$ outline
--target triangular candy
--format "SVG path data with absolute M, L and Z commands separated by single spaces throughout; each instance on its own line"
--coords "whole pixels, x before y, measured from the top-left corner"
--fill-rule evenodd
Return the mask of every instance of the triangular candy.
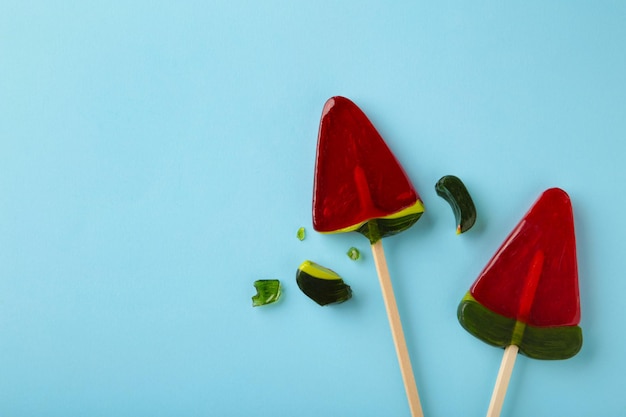
M 421 201 L 405 172 L 365 114 L 352 101 L 343 97 L 337 96 L 329 99 L 324 106 L 320 124 L 316 160 L 313 205 L 313 225 L 315 230 L 324 233 L 358 231 L 366 235 L 372 243 L 385 236 L 394 234 L 406 229 L 418 220 L 424 209 Z
M 458 315 L 460 322 L 468 331 L 486 342 L 498 346 L 519 345 L 520 352 L 532 357 L 546 359 L 564 359 L 577 353 L 582 344 L 582 334 L 579 326 L 580 310 L 576 248 L 572 208 L 569 197 L 562 189 L 552 188 L 544 192 L 507 238 L 481 273 L 459 306 Z

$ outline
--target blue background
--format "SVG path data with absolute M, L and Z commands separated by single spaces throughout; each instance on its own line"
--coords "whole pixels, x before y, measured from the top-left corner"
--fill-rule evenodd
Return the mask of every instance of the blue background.
M 4 0 L 0 6 L 0 416 L 409 416 L 408 409 L 368 242 L 359 234 L 319 235 L 311 228 L 311 200 L 317 130 L 323 102 L 332 95 L 344 95 L 355 101 L 369 116 L 405 168 L 423 198 L 427 212 L 413 228 L 384 242 L 425 416 L 479 416 L 485 413 L 503 352 L 466 334 L 456 320 L 456 305 L 507 234 L 544 189 L 559 185 L 571 194 L 576 220 L 584 344 L 581 353 L 566 361 L 545 362 L 518 357 L 502 416 L 618 416 L 626 413 L 622 376 L 626 370 L 624 315 L 625 276 L 624 237 L 626 121 L 626 6 L 623 2 L 535 1 L 496 2 L 256 1 L 74 1 L 56 2 Z M 336 270 L 352 287 L 355 297 L 344 304 L 321 308 L 304 296 L 295 285 L 295 269 L 307 258 Z M 456 237 L 451 207 L 434 193 L 434 183 L 446 173 L 461 176 L 475 199 L 480 221 L 466 234 Z M 285 290 L 277 305 L 252 308 L 255 279 L 280 278 Z M 360 248 L 363 258 L 355 263 L 344 254 L 351 245 Z M 303 243 L 294 237 L 299 226 L 308 228 Z

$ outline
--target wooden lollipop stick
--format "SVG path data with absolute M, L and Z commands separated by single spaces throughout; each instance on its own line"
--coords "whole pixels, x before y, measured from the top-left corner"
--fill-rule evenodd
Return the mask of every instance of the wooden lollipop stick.
M 503 404 L 508 386 L 515 362 L 519 348 L 515 345 L 510 345 L 505 348 L 503 357 L 491 399 L 487 414 L 487 417 L 499 417 Z
M 487 414 L 487 417 L 499 417 L 503 404 L 511 375 L 519 349 L 514 343 L 505 348 L 505 350 Z M 544 254 L 542 250 L 537 250 L 533 257 L 523 290 L 522 301 L 519 308 L 518 316 L 523 322 L 527 322 L 534 299 L 543 267 L 544 261 Z M 522 322 L 517 321 L 513 334 L 523 334 L 524 328 Z M 521 326 L 518 332 L 518 326 Z
M 537 250 L 533 257 L 523 290 L 522 301 L 519 308 L 518 315 L 522 322 L 518 321 L 512 334 L 523 334 L 524 328 L 523 322 L 527 322 L 541 275 L 544 262 L 544 254 L 542 250 Z M 487 417 L 499 417 L 501 411 L 508 386 L 519 348 L 516 344 L 511 344 L 505 348 L 503 357 L 487 414 Z
M 389 273 L 382 243 L 382 238 L 372 245 L 372 251 L 386 309 L 400 368 L 412 417 L 423 417 L 423 414 L 410 360 L 396 302 Z

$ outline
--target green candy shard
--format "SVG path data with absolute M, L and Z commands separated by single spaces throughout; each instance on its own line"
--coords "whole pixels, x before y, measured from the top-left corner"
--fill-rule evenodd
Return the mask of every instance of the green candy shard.
M 281 288 L 280 281 L 275 279 L 271 279 L 267 280 L 258 280 L 254 282 L 254 286 L 257 290 L 257 294 L 252 297 L 253 307 L 261 306 L 269 304 L 276 302 L 280 298 L 281 292 Z
M 348 257 L 354 261 L 358 260 L 360 257 L 360 252 L 357 248 L 353 247 L 352 247 L 348 250 L 347 255 Z
M 346 301 L 352 297 L 351 287 L 347 285 L 338 274 L 331 270 L 313 262 L 307 260 L 301 264 L 296 273 L 296 278 L 297 284 L 302 292 L 318 304 L 322 306 L 330 304 L 341 303 Z
M 301 241 L 303 241 L 304 240 L 306 236 L 306 232 L 304 227 L 300 227 L 297 232 L 296 237 Z
M 517 345 L 521 353 L 532 358 L 550 360 L 567 359 L 577 354 L 582 346 L 582 329 L 578 326 L 564 326 L 544 327 L 532 326 L 498 314 L 483 306 L 468 292 L 462 300 L 458 308 L 457 313 L 460 324 L 472 335 L 491 345 L 503 348 L 512 344 Z
M 457 234 L 463 233 L 471 228 L 474 224 L 476 220 L 476 210 L 472 199 L 467 189 L 463 183 L 458 177 L 451 175 L 446 175 L 439 180 L 435 186 L 436 193 L 450 204 L 454 214 L 457 226 L 456 230 Z

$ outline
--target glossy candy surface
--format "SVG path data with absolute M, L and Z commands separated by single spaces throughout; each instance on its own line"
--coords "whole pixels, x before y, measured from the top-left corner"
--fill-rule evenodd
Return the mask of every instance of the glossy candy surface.
M 352 297 L 352 292 L 350 288 L 337 273 L 314 262 L 307 260 L 301 264 L 296 273 L 296 281 L 298 286 L 304 294 L 321 306 L 345 302 Z
M 252 297 L 253 306 L 256 307 L 274 303 L 280 298 L 281 292 L 281 288 L 280 281 L 275 279 L 269 279 L 267 280 L 258 280 L 254 282 L 254 286 L 257 290 L 257 294 Z
M 481 273 L 459 306 L 458 315 L 460 322 L 468 331 L 486 342 L 497 346 L 518 345 L 522 354 L 541 359 L 564 359 L 575 355 L 582 345 L 582 333 L 579 326 L 580 314 L 577 263 L 573 216 L 569 197 L 562 189 L 552 188 L 544 192 L 507 238 Z
M 315 230 L 326 233 L 357 231 L 369 238 L 372 243 L 383 237 L 401 232 L 416 222 L 424 210 L 420 199 L 405 172 L 365 114 L 349 99 L 340 96 L 329 99 L 325 104 L 321 118 L 316 159 L 313 205 L 313 225 Z
M 467 189 L 463 183 L 458 177 L 451 175 L 446 175 L 439 180 L 435 186 L 436 193 L 450 204 L 454 214 L 456 223 L 456 233 L 459 234 L 466 232 L 475 224 L 476 218 L 476 210 L 472 199 Z

